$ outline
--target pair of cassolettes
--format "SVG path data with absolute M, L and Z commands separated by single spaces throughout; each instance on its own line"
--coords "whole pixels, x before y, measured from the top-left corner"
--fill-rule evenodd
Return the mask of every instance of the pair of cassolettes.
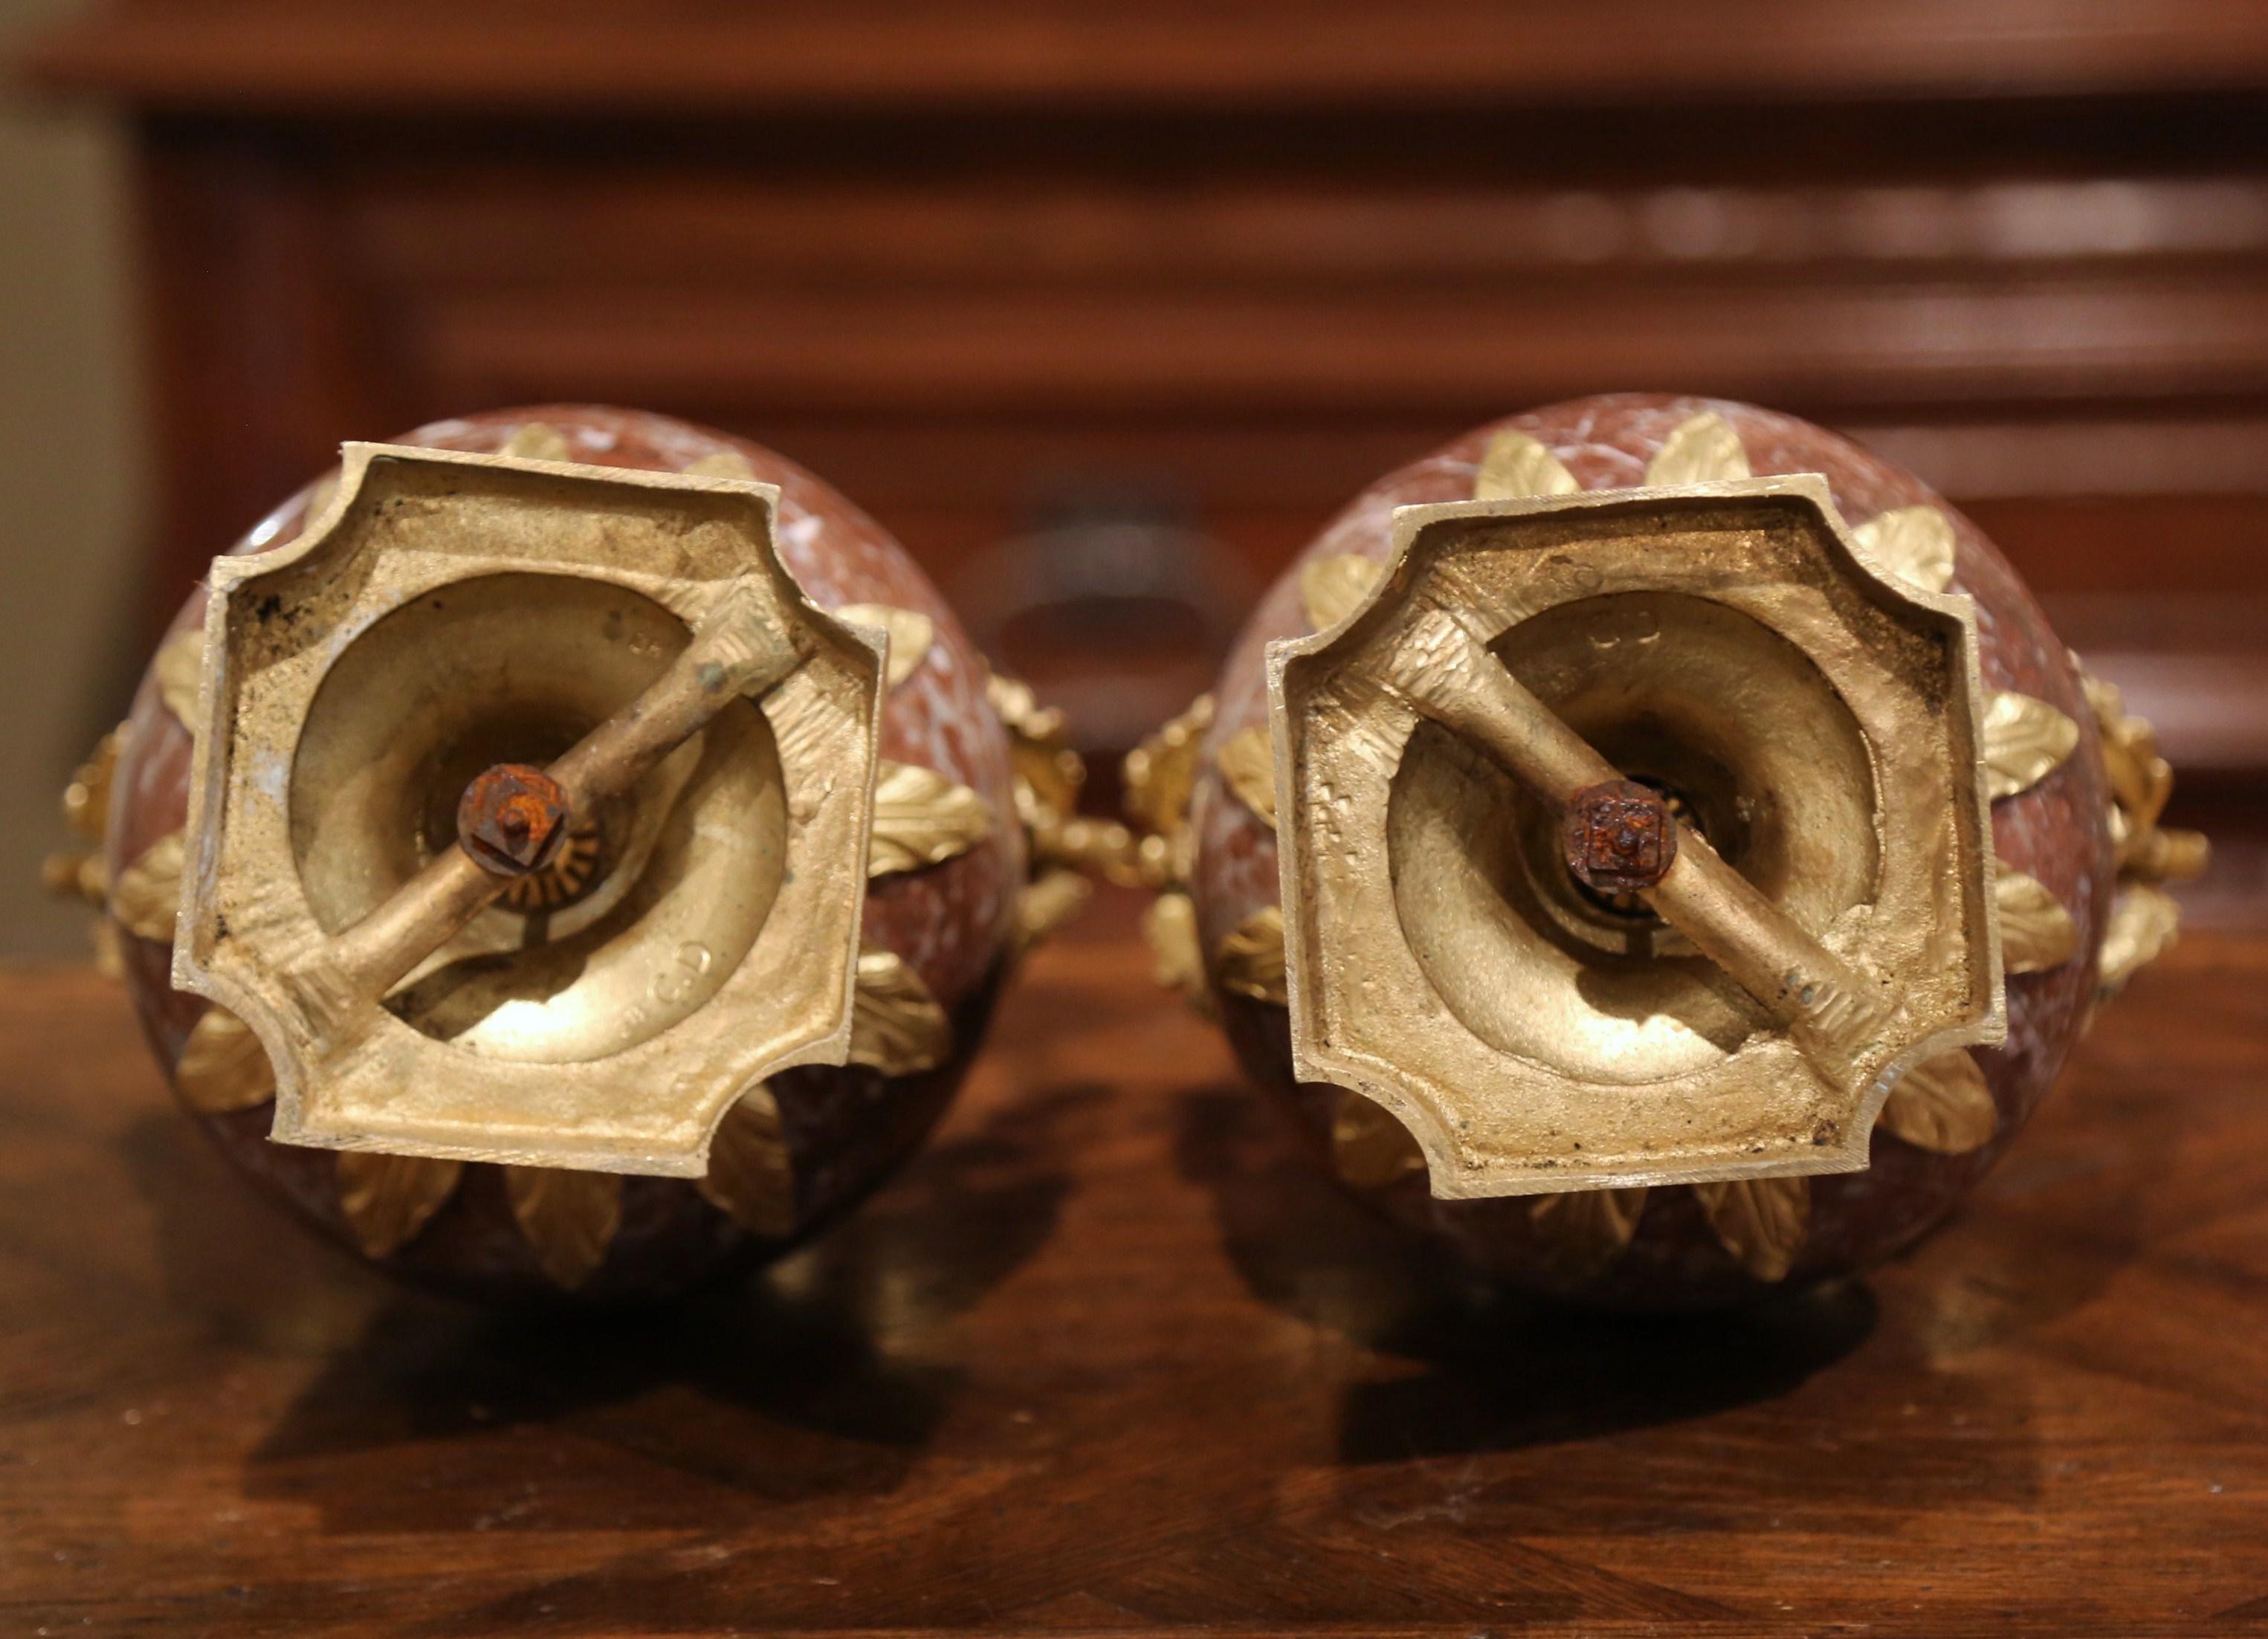
M 1619 1307 L 1723 1303 L 1874 1264 L 1938 1224 L 2015 1136 L 2101 1003 L 2173 937 L 2166 881 L 2202 867 L 2203 840 L 2159 827 L 2171 778 L 2147 728 L 2079 666 L 1991 542 L 1916 479 L 1815 426 L 1730 402 L 1626 394 L 1559 405 L 1486 426 L 1365 489 L 1267 595 L 1211 695 L 1129 758 L 1130 828 L 1078 816 L 1081 768 L 1057 717 L 985 665 L 928 582 L 876 524 L 806 473 L 755 445 L 645 414 L 563 406 L 481 415 L 362 445 L 223 555 L 158 651 L 129 717 L 70 786 L 65 808 L 95 849 L 50 871 L 101 908 L 99 934 L 182 1102 L 238 1166 L 326 1234 L 403 1276 L 482 1297 L 653 1298 L 782 1252 L 850 1209 L 918 1145 L 951 1097 L 1019 952 L 1079 906 L 1091 870 L 1147 886 L 1160 974 L 1223 1024 L 1241 1059 L 1349 1189 L 1493 1279 Z

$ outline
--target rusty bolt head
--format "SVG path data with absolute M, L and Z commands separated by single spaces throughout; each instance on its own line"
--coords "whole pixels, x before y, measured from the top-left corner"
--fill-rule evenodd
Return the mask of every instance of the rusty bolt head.
M 571 820 L 565 791 L 543 770 L 522 764 L 498 764 L 479 775 L 468 786 L 460 800 L 457 818 L 460 843 L 476 863 L 493 874 L 517 878 L 548 865 L 567 834 Z
M 1563 824 L 1563 844 L 1567 864 L 1577 878 L 1596 891 L 1611 893 L 1633 892 L 1655 886 L 1666 875 L 1676 856 L 1677 826 L 1664 799 L 1656 791 L 1631 781 L 1611 781 L 1583 789 L 1569 803 Z

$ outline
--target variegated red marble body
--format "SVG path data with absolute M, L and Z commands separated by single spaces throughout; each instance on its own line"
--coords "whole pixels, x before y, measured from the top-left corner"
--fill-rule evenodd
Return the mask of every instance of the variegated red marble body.
M 792 1244 L 855 1203 L 917 1145 L 951 1097 L 982 1034 L 1006 961 L 1025 862 L 1005 732 L 986 698 L 987 668 L 933 587 L 877 523 L 810 474 L 762 446 L 659 415 L 600 407 L 547 406 L 433 423 L 394 442 L 461 452 L 497 452 L 528 429 L 565 442 L 553 459 L 647 470 L 680 471 L 702 464 L 779 486 L 777 538 L 783 561 L 821 607 L 883 604 L 928 616 L 935 634 L 918 666 L 887 696 L 880 756 L 933 769 L 978 793 L 997 820 L 984 841 L 942 864 L 873 879 L 862 922 L 865 949 L 895 952 L 953 1019 L 954 1056 L 937 1069 L 895 1078 L 864 1066 L 792 1068 L 770 1078 L 794 1178 L 793 1231 L 778 1238 L 752 1236 L 683 1180 L 624 1179 L 619 1225 L 600 1265 L 573 1289 L 578 1299 L 657 1297 Z M 385 1262 L 409 1278 L 484 1298 L 551 1295 L 559 1290 L 513 1218 L 497 1167 L 471 1165 L 441 1210 Z M 112 878 L 184 821 L 192 737 L 165 703 L 153 671 L 139 689 L 122 739 L 103 854 Z M 354 1245 L 340 1207 L 335 1154 L 268 1143 L 269 1107 L 197 1117 L 232 1160 L 341 1245 Z M 127 982 L 152 1047 L 169 1072 L 207 1003 L 170 987 L 168 946 L 119 930 Z M 251 554 L 281 546 L 298 536 L 324 480 L 285 501 L 230 550 Z M 202 627 L 202 589 L 179 613 L 173 633 Z
M 1478 429 L 1372 485 L 1349 504 L 1307 549 L 1302 564 L 1351 553 L 1383 562 L 1390 548 L 1392 512 L 1403 505 L 1472 499 L 1481 457 L 1498 433 L 1513 429 L 1537 439 L 1587 490 L 1636 486 L 1672 431 L 1697 415 L 1714 412 L 1735 430 L 1754 474 L 1823 474 L 1841 513 L 1852 526 L 1897 507 L 1937 505 L 1952 519 L 1956 545 L 1951 588 L 1977 600 L 1984 687 L 2039 698 L 2082 725 L 2094 722 L 2073 660 L 2011 566 L 1978 529 L 1912 476 L 1817 426 L 1748 406 L 1683 397 L 1625 393 L 1562 403 Z M 1877 1126 L 1867 1171 L 1809 1179 L 1809 1223 L 1786 1280 L 1800 1283 L 1863 1268 L 1887 1257 L 1941 1221 L 2006 1150 L 2057 1076 L 2091 1005 L 2115 874 L 2102 753 L 2091 727 L 2063 764 L 2028 790 L 1993 805 L 1994 844 L 2003 864 L 2043 883 L 2077 926 L 2077 955 L 2046 971 L 2009 975 L 2007 1042 L 1977 1053 L 1999 1115 L 1992 1141 L 1957 1156 L 1921 1150 Z M 1694 1306 L 1734 1300 L 1764 1290 L 1711 1231 L 1690 1187 L 1651 1189 L 1631 1242 L 1603 1271 L 1571 1284 L 1550 1273 L 1528 1197 L 1454 1202 L 1432 1199 L 1421 1172 L 1362 1194 L 1395 1221 L 1438 1240 L 1487 1275 L 1620 1307 Z M 1268 643 L 1308 632 L 1298 565 L 1272 588 L 1242 633 L 1222 676 L 1192 812 L 1198 849 L 1192 886 L 1203 950 L 1212 952 L 1256 910 L 1278 902 L 1277 841 L 1273 828 L 1226 791 L 1213 755 L 1239 731 L 1268 723 L 1263 658 Z M 1214 986 L 1230 1036 L 1249 1074 L 1282 1099 L 1326 1153 L 1338 1090 L 1293 1084 L 1285 1010 Z

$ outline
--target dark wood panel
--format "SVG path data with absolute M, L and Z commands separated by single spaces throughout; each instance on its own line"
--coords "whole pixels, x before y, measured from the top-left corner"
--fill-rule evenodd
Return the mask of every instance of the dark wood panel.
M 1583 8 L 1474 0 L 1418 0 L 1392 12 L 1272 0 L 1115 0 L 1085 4 L 886 0 L 770 4 L 755 13 L 684 1 L 464 4 L 402 0 L 380 7 L 323 0 L 119 0 L 48 45 L 45 71 L 56 81 L 124 91 L 145 104 L 202 107 L 520 107 L 684 110 L 1086 101 L 1253 107 L 1348 99 L 1519 99 L 1530 101 L 1879 98 L 2203 90 L 2268 84 L 2268 15 L 2222 0 L 1921 0 L 1894 6 L 1834 0 L 1755 7 L 1720 0 L 1615 0 Z
M 909 1631 L 1789 1635 L 1845 1631 L 2147 1639 L 2249 1632 L 2268 1612 L 2268 1336 L 2257 1322 L 2268 1268 L 2267 945 L 2194 937 L 2106 1012 L 2034 1127 L 1949 1229 L 1874 1279 L 1728 1316 L 1624 1325 L 1473 1294 L 1389 1237 L 1299 1158 L 1208 1028 L 1150 988 L 1127 901 L 1114 895 L 1076 941 L 1043 951 L 1012 993 L 962 1104 L 911 1173 L 773 1277 L 667 1312 L 592 1319 L 493 1317 L 403 1293 L 305 1238 L 245 1191 L 166 1101 L 117 995 L 87 974 L 16 972 L 0 984 L 0 1628 L 9 1632 L 377 1635 Z
M 825 410 L 867 407 L 883 399 L 909 412 L 1049 410 L 1324 414 L 1548 401 L 1609 382 L 1668 380 L 1728 396 L 1815 406 L 2065 401 L 2183 394 L 2206 399 L 2268 397 L 2268 290 L 2252 274 L 1995 289 L 1945 286 L 1779 290 L 1667 286 L 1646 291 L 1430 292 L 1400 302 L 1365 294 L 1333 300 L 1291 290 L 1237 298 L 1187 292 L 1099 296 L 1049 290 L 863 299 L 855 292 L 680 290 L 633 307 L 615 290 L 443 293 L 403 322 L 453 387 L 504 400 L 535 397 L 561 381 L 637 382 L 663 401 L 717 396 L 728 386 Z
M 490 156 L 438 159 L 423 147 L 341 178 L 349 232 L 375 276 L 425 289 L 574 282 L 638 290 L 849 283 L 907 293 L 956 286 L 1359 288 L 1385 295 L 1403 285 L 1550 279 L 1623 282 L 1943 277 L 2256 263 L 2268 254 L 2268 180 L 2124 174 L 1897 182 L 1848 179 L 1789 187 L 1712 180 L 1702 165 L 1648 186 L 1598 175 L 1590 157 L 1549 152 L 1550 181 L 1514 183 L 1442 164 L 1418 179 L 1347 175 L 1329 165 L 1280 157 L 1272 179 L 1244 170 L 1161 177 L 1113 173 L 1103 155 L 1067 156 L 1053 175 L 1008 176 L 976 159 L 914 182 L 886 174 L 784 179 L 729 145 L 692 150 L 665 171 L 617 156 L 504 166 Z M 1497 172 L 1521 156 L 1497 153 Z

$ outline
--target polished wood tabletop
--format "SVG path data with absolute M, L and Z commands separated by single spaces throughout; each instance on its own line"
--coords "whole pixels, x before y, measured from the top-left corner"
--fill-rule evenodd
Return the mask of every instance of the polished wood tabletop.
M 945 1630 L 1528 1633 L 2229 1635 L 2268 1629 L 2268 940 L 2195 935 L 2105 1013 L 2059 1091 L 1962 1216 L 1916 1253 L 1867 1282 L 1671 1323 L 1596 1319 L 1468 1290 L 1334 1192 L 1238 1081 L 1217 1038 L 1151 986 L 1123 903 L 1111 903 L 1023 974 L 968 1091 L 924 1157 L 848 1224 L 761 1280 L 659 1312 L 500 1316 L 406 1292 L 314 1244 L 239 1184 L 166 1098 L 118 993 L 88 970 L 14 970 L 0 988 L 0 1634 L 566 1635 Z

